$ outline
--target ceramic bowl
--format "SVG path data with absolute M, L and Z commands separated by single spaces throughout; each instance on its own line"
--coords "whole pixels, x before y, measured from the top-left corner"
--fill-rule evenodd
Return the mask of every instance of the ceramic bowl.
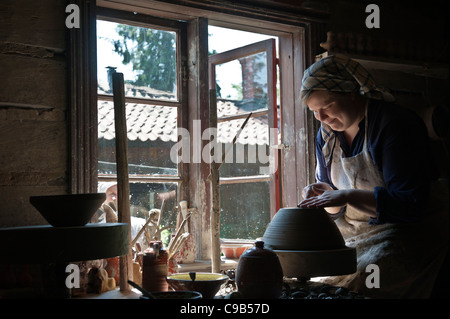
M 152 292 L 153 297 L 156 299 L 202 299 L 202 294 L 198 292 L 194 291 L 165 291 L 161 292 Z M 144 296 L 140 296 L 140 299 L 148 299 L 150 298 Z
M 196 276 L 194 281 L 191 279 L 189 273 L 182 273 L 170 275 L 167 277 L 167 281 L 172 289 L 176 291 L 196 291 L 201 293 L 204 299 L 212 299 L 220 289 L 221 285 L 228 281 L 229 277 L 223 274 L 209 273 L 205 273 L 199 272 L 194 276 Z
M 93 215 L 101 205 L 105 201 L 106 197 L 105 193 L 91 193 L 89 194 L 74 194 L 56 195 L 34 196 L 30 197 L 30 203 L 34 206 L 50 225 L 57 227 L 74 227 L 87 225 Z

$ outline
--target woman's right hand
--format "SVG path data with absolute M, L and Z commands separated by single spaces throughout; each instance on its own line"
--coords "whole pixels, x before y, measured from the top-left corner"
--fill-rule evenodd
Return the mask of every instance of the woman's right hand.
M 304 200 L 297 205 L 299 207 L 307 207 L 309 206 L 305 206 L 305 201 L 309 202 L 307 199 L 320 196 L 324 193 L 328 191 L 332 191 L 334 190 L 329 184 L 321 182 L 317 183 L 314 183 L 307 186 L 303 189 L 302 195 L 304 199 Z M 328 213 L 333 214 L 340 212 L 340 207 L 324 207 L 324 208 Z
M 313 197 L 322 195 L 325 191 L 333 190 L 333 189 L 329 184 L 321 182 L 317 182 L 319 183 L 314 183 L 307 186 L 303 189 L 302 195 L 304 199 L 307 199 Z

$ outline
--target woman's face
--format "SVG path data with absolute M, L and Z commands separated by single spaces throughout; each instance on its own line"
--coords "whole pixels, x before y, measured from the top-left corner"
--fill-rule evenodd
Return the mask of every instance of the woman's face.
M 364 115 L 364 108 L 361 108 L 361 101 L 351 94 L 336 94 L 325 91 L 318 90 L 311 93 L 310 97 L 307 99 L 306 103 L 308 107 L 314 114 L 317 120 L 328 125 L 335 131 L 344 131 L 356 124 L 357 126 Z

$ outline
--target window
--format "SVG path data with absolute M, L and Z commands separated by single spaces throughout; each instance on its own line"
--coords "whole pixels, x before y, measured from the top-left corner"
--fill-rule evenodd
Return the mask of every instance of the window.
M 275 38 L 259 34 L 223 28 L 210 27 L 210 52 L 229 50 L 209 55 L 210 89 L 216 89 L 218 142 L 223 144 L 224 152 L 228 151 L 219 171 L 221 220 L 220 237 L 224 239 L 255 239 L 262 236 L 273 212 L 279 210 L 278 169 L 278 151 L 274 151 L 274 145 L 278 144 L 279 137 L 278 126 L 278 112 L 276 92 L 277 77 L 276 62 L 276 43 Z M 245 120 L 251 114 L 250 118 L 233 146 L 233 140 Z M 230 39 L 239 39 L 246 46 L 236 47 L 236 42 Z M 267 39 L 259 42 L 251 43 L 258 39 Z M 221 41 L 216 45 L 217 36 Z M 228 47 L 221 44 L 227 43 Z
M 128 151 L 128 164 L 130 187 L 130 213 L 132 217 L 132 238 L 135 234 L 133 223 L 140 225 L 149 217 L 148 213 L 151 209 L 164 207 L 161 223 L 164 227 L 176 227 L 178 195 L 182 178 L 182 171 L 176 161 L 172 161 L 170 152 L 178 139 L 179 121 L 184 91 L 181 84 L 180 59 L 184 53 L 181 49 L 181 26 L 177 26 L 173 23 L 155 24 L 151 20 L 141 21 L 123 19 L 119 12 L 97 18 L 97 53 L 98 137 L 98 188 L 101 193 L 116 185 L 116 170 L 114 108 L 112 86 L 112 74 L 117 71 L 124 74 L 125 105 L 126 111 Z
M 275 147 L 265 151 L 266 156 L 272 149 L 278 156 L 278 169 L 279 183 L 257 165 L 247 161 L 239 165 L 229 165 L 226 161 L 221 169 L 221 186 L 223 194 L 247 194 L 248 204 L 241 200 L 240 219 L 248 207 L 261 206 L 254 209 L 265 213 L 265 217 L 260 220 L 259 231 L 251 234 L 250 228 L 226 234 L 235 225 L 223 223 L 222 232 L 228 238 L 253 238 L 261 234 L 261 230 L 275 213 L 278 207 L 295 206 L 301 199 L 301 191 L 304 186 L 314 181 L 314 133 L 309 125 L 314 121 L 299 104 L 299 90 L 305 65 L 313 61 L 310 47 L 319 40 L 309 37 L 320 23 L 304 19 L 293 13 L 286 12 L 281 16 L 266 10 L 261 16 L 261 11 L 244 5 L 208 4 L 184 5 L 163 1 L 141 1 L 138 5 L 130 0 L 102 1 L 81 3 L 82 28 L 70 31 L 71 109 L 72 134 L 71 139 L 71 188 L 74 193 L 95 191 L 99 185 L 107 186 L 115 182 L 114 133 L 106 123 L 110 121 L 112 97 L 108 83 L 108 70 L 133 74 L 131 78 L 125 77 L 127 88 L 127 113 L 137 120 L 129 123 L 129 155 L 131 192 L 137 195 L 131 198 L 135 216 L 142 216 L 142 211 L 159 206 L 162 198 L 167 201 L 164 215 L 169 226 L 174 224 L 176 204 L 182 199 L 189 201 L 189 207 L 196 208 L 198 213 L 191 220 L 196 239 L 198 259 L 209 259 L 211 255 L 210 221 L 211 203 L 211 190 L 207 178 L 210 173 L 208 164 L 192 161 L 187 164 L 170 160 L 167 151 L 174 142 L 171 128 L 181 129 L 194 130 L 196 119 L 204 131 L 209 125 L 208 30 L 213 26 L 250 32 L 265 36 L 250 42 L 257 43 L 270 38 L 276 39 L 278 73 L 277 102 L 272 110 L 277 110 L 277 116 L 268 108 L 262 108 L 256 103 L 251 121 L 258 122 L 268 129 L 277 127 L 278 140 L 273 142 Z M 161 79 L 141 77 L 137 82 L 138 75 L 145 75 L 141 67 L 123 61 L 139 60 L 139 56 L 132 56 L 130 50 L 140 42 L 128 41 L 115 51 L 114 42 L 121 39 L 112 32 L 104 35 L 98 29 L 98 39 L 106 40 L 104 45 L 96 44 L 96 21 L 124 25 L 133 35 L 143 28 L 158 34 L 160 40 L 174 39 L 174 45 L 169 45 L 175 55 L 168 55 L 170 61 L 159 61 L 152 66 L 173 76 L 164 88 L 153 86 Z M 249 110 L 233 108 L 231 104 L 223 103 L 218 120 L 220 125 L 230 129 L 227 133 L 231 138 Z M 229 94 L 218 66 L 217 73 L 221 99 L 243 102 L 245 93 L 239 81 L 234 81 Z M 150 118 L 155 112 L 160 114 L 159 121 L 166 121 L 162 130 L 145 128 L 145 118 Z M 255 102 L 264 100 L 266 92 L 258 88 Z M 234 39 L 235 47 L 212 53 L 221 53 L 245 46 Z M 257 194 L 271 194 L 271 199 L 263 204 Z M 252 64 L 268 58 L 257 51 Z M 114 54 L 118 63 L 101 63 Z M 249 225 L 256 225 L 256 217 L 249 214 Z M 272 198 L 273 188 L 278 183 L 279 195 Z M 244 154 L 251 148 L 256 144 L 246 143 Z M 151 147 L 142 147 L 147 141 L 153 141 Z M 106 53 L 101 50 L 107 43 L 110 47 Z M 273 115 L 279 123 L 273 122 L 267 119 Z M 157 117 L 150 120 L 157 125 Z M 209 141 L 202 141 L 204 147 Z M 138 119 L 134 112 L 141 114 Z

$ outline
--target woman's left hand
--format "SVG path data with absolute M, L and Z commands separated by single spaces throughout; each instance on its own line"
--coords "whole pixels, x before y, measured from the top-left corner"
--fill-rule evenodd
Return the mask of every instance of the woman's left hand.
M 298 207 L 304 208 L 317 207 L 341 207 L 346 205 L 347 203 L 348 194 L 346 190 L 330 190 L 325 192 L 318 196 L 308 198 L 299 203 Z

